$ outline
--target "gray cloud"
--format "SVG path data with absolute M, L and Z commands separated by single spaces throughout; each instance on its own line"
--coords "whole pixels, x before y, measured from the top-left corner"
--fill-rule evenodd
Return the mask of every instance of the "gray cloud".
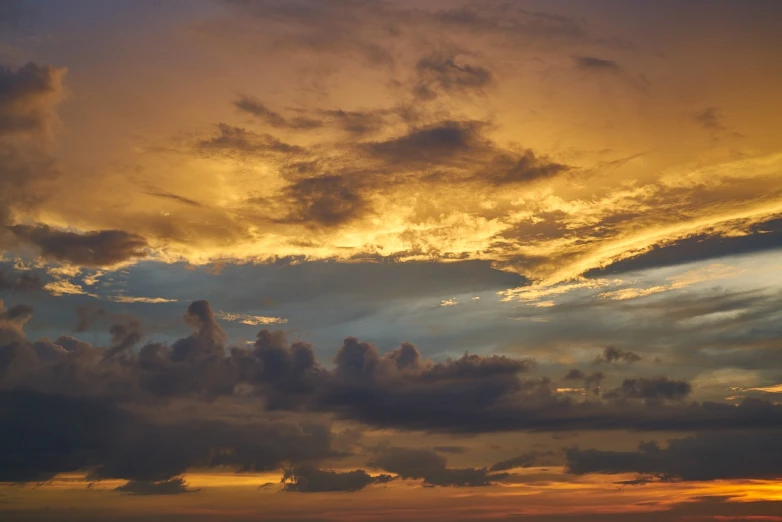
M 11 271 L 10 273 L 0 268 L 0 292 L 5 291 L 10 291 L 16 293 L 27 293 L 42 290 L 44 283 L 38 275 L 30 271 Z
M 539 452 L 531 452 L 509 459 L 498 462 L 489 467 L 491 472 L 504 471 L 519 467 L 524 468 L 530 467 L 538 462 L 539 458 L 543 455 Z M 551 454 L 548 451 L 546 455 Z
M 606 347 L 601 355 L 597 356 L 593 364 L 610 363 L 616 363 L 623 362 L 629 364 L 642 360 L 640 356 L 630 351 L 621 350 L 614 347 Z
M 117 264 L 126 261 L 147 256 L 146 249 L 148 245 L 147 241 L 141 236 L 120 230 L 104 230 L 79 233 L 57 230 L 45 225 L 14 225 L 9 228 L 18 240 L 34 246 L 39 250 L 41 257 L 51 260 L 82 266 L 98 267 Z
M 585 275 L 589 277 L 593 277 L 644 270 L 651 268 L 676 265 L 728 256 L 768 251 L 782 248 L 782 219 L 773 219 L 765 222 L 750 226 L 746 235 L 735 237 L 727 237 L 704 234 L 698 234 L 672 243 L 664 246 L 657 245 L 652 247 L 648 252 L 635 257 L 615 262 L 602 269 L 595 269 L 588 271 Z
M 416 65 L 416 69 L 419 79 L 414 91 L 416 97 L 426 100 L 435 98 L 439 90 L 449 93 L 454 92 L 460 92 L 464 93 L 472 91 L 480 92 L 484 88 L 492 84 L 493 76 L 490 70 L 481 66 L 458 62 L 454 56 L 429 55 L 421 58 Z
M 372 484 L 388 482 L 393 478 L 389 475 L 381 475 L 373 477 L 361 469 L 347 472 L 339 472 L 324 470 L 311 466 L 299 466 L 286 471 L 283 478 L 284 490 L 304 493 L 327 492 L 351 492 L 358 491 Z
M 394 447 L 385 447 L 377 449 L 371 465 L 395 474 L 404 479 L 422 479 L 426 485 L 437 486 L 462 486 L 466 487 L 487 486 L 491 484 L 491 478 L 487 476 L 487 468 L 447 468 L 445 458 L 431 450 Z
M 130 481 L 123 485 L 117 487 L 115 490 L 124 493 L 143 496 L 154 495 L 174 495 L 186 493 L 191 493 L 197 491 L 188 488 L 183 478 L 179 477 L 157 482 L 151 481 Z
M 664 479 L 701 480 L 752 478 L 777 479 L 782 473 L 782 439 L 778 431 L 760 431 L 756 432 L 728 431 L 717 433 L 703 432 L 691 437 L 668 440 L 668 447 L 662 448 L 655 442 L 642 443 L 637 452 L 625 452 L 594 450 L 582 450 L 578 448 L 571 448 L 566 451 L 568 471 L 576 474 L 595 473 L 625 473 L 632 472 L 660 477 Z

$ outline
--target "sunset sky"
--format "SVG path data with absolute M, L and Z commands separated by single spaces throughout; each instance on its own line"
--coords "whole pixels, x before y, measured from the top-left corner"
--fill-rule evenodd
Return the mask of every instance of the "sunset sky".
M 439 521 L 604 522 L 743 521 L 782 522 L 782 77 L 782 1 L 700 0 L 1 0 L 0 5 L 0 519 L 7 521 Z

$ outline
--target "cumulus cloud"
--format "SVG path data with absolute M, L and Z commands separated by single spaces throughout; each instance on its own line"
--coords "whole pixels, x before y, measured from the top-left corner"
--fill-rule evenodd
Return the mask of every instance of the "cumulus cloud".
M 321 460 L 337 456 L 329 427 L 313 420 L 325 415 L 383 428 L 460 433 L 516 431 L 630 430 L 683 431 L 776 430 L 782 426 L 782 408 L 769 401 L 748 398 L 738 404 L 687 401 L 692 385 L 662 376 L 625 378 L 618 387 L 586 396 L 561 395 L 549 379 L 532 376 L 533 361 L 503 356 L 465 355 L 456 359 L 430 361 L 408 342 L 382 355 L 374 345 L 351 337 L 344 340 L 329 370 L 318 362 L 310 344 L 288 341 L 283 333 L 262 329 L 251 347 L 231 347 L 208 302 L 193 301 L 183 316 L 193 333 L 172 343 L 144 342 L 144 328 L 135 320 L 111 316 L 98 310 L 83 310 L 85 328 L 98 318 L 113 319 L 108 347 L 94 346 L 69 336 L 29 341 L 22 328 L 33 312 L 30 306 L 18 305 L 0 309 L 0 437 L 2 480 L 42 480 L 58 472 L 88 470 L 94 477 L 159 482 L 177 477 L 191 467 L 229 466 L 250 470 L 269 470 L 293 464 L 290 491 L 359 488 L 380 481 L 359 470 L 346 475 L 317 467 Z M 371 465 L 386 472 L 443 486 L 485 485 L 504 478 L 491 474 L 509 466 L 526 466 L 534 460 L 529 454 L 495 464 L 494 468 L 450 468 L 438 450 L 420 450 L 390 446 L 373 449 Z M 183 413 L 163 418 L 149 404 L 170 408 L 182 403 L 191 405 Z M 228 404 L 254 415 L 215 416 L 220 404 Z M 603 379 L 574 370 L 567 378 L 596 384 Z M 277 421 L 265 416 L 277 411 Z

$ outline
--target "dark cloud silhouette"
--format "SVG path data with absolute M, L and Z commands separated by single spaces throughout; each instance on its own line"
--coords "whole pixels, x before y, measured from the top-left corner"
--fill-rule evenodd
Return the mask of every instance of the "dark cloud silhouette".
M 118 403 L 142 405 L 159 399 L 207 401 L 246 398 L 262 410 L 321 412 L 376 427 L 454 433 L 477 433 L 522 430 L 545 431 L 602 430 L 664 430 L 681 431 L 772 428 L 782 426 L 782 406 L 749 397 L 738 404 L 685 401 L 692 389 L 689 383 L 664 377 L 625 378 L 619 387 L 581 397 L 559 393 L 551 380 L 528 375 L 535 367 L 532 361 L 510 357 L 470 355 L 436 362 L 423 358 L 414 345 L 407 343 L 382 355 L 373 344 L 347 337 L 336 355 L 332 371 L 319 365 L 310 346 L 300 342 L 289 343 L 281 332 L 262 330 L 253 346 L 227 348 L 225 333 L 216 321 L 207 301 L 194 301 L 184 316 L 194 333 L 170 344 L 151 342 L 137 350 L 129 348 L 140 344 L 140 328 L 129 320 L 113 324 L 112 340 L 108 347 L 97 347 L 66 336 L 29 342 L 21 328 L 31 312 L 26 308 L 9 308 L 0 318 L 0 389 L 26 389 L 49 393 L 112 399 Z M 577 375 L 588 386 L 598 386 L 603 376 Z
M 332 436 L 327 426 L 310 423 L 261 420 L 234 421 L 184 417 L 160 419 L 154 416 L 130 411 L 111 401 L 103 399 L 72 397 L 20 390 L 6 391 L 0 391 L 0 481 L 21 482 L 47 480 L 57 473 L 80 470 L 87 471 L 92 479 L 121 478 L 136 482 L 163 482 L 180 475 L 190 467 L 228 466 L 248 471 L 275 470 L 287 462 L 304 462 L 337 456 L 331 448 Z M 177 485 L 173 482 L 160 487 L 167 489 Z
M 618 72 L 622 71 L 622 67 L 615 61 L 591 56 L 578 56 L 573 58 L 577 67 L 584 70 L 606 71 L 611 72 Z
M 778 479 L 782 474 L 782 439 L 780 431 L 728 431 L 716 433 L 703 432 L 691 437 L 668 440 L 668 447 L 662 448 L 655 442 L 642 443 L 637 452 L 626 452 L 571 448 L 566 450 L 568 471 L 575 474 L 596 473 L 610 474 L 635 472 L 640 474 L 660 477 L 664 479 L 701 480 L 752 478 Z
M 610 363 L 616 363 L 623 362 L 629 364 L 642 360 L 640 356 L 632 352 L 619 349 L 612 347 L 606 347 L 601 355 L 597 356 L 593 364 Z
M 438 163 L 444 160 L 450 162 L 466 155 L 477 148 L 485 147 L 485 141 L 481 134 L 483 123 L 474 121 L 445 121 L 437 124 L 414 130 L 405 135 L 385 141 L 371 143 L 366 145 L 368 152 L 376 157 L 389 161 L 405 163 L 415 162 L 422 163 Z
M 114 491 L 136 495 L 146 496 L 151 495 L 174 495 L 186 493 L 191 493 L 198 490 L 188 489 L 184 479 L 177 477 L 169 480 L 156 482 L 150 481 L 130 481 L 123 485 L 117 487 Z
M 394 447 L 378 448 L 370 465 L 395 474 L 404 479 L 422 479 L 426 485 L 437 486 L 463 486 L 467 487 L 488 486 L 491 482 L 486 468 L 446 468 L 446 461 L 442 456 L 431 450 Z
M 62 262 L 80 266 L 97 267 L 113 265 L 134 259 L 146 257 L 148 244 L 144 238 L 138 235 L 119 230 L 104 230 L 81 233 L 57 230 L 45 225 L 14 225 L 9 228 L 17 239 L 23 242 L 34 246 L 39 250 L 41 257 L 54 261 Z
M 381 475 L 373 477 L 361 469 L 347 472 L 339 472 L 324 470 L 311 466 L 300 466 L 285 471 L 283 478 L 284 490 L 306 493 L 323 492 L 351 492 L 358 491 L 372 484 L 389 482 L 393 478 L 389 475 Z

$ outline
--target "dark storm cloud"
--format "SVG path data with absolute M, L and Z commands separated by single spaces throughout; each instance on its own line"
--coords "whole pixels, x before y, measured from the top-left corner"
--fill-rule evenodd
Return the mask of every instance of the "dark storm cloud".
M 174 495 L 186 493 L 191 493 L 198 490 L 188 489 L 184 479 L 178 477 L 172 479 L 158 482 L 148 481 L 130 481 L 123 485 L 117 487 L 115 490 L 127 494 L 144 496 L 153 495 Z
M 616 363 L 623 362 L 629 364 L 642 360 L 640 356 L 632 352 L 619 349 L 612 347 L 606 347 L 601 355 L 597 356 L 593 364 L 610 363 Z
M 283 478 L 284 490 L 305 493 L 328 492 L 351 492 L 358 491 L 372 484 L 389 482 L 393 477 L 385 474 L 373 477 L 361 469 L 347 472 L 339 472 L 324 470 L 311 466 L 300 466 L 285 471 Z
M 437 486 L 462 486 L 466 487 L 487 486 L 491 484 L 491 479 L 486 468 L 447 468 L 445 458 L 431 450 L 394 447 L 378 448 L 370 465 L 395 474 L 404 479 L 422 479 L 426 485 Z
M 45 225 L 14 225 L 9 228 L 17 239 L 27 244 L 33 245 L 39 250 L 41 257 L 49 260 L 84 266 L 98 267 L 116 264 L 138 258 L 147 257 L 148 242 L 141 236 L 120 230 L 104 230 L 79 233 L 57 230 Z
M 622 68 L 618 63 L 612 60 L 604 59 L 591 56 L 576 56 L 574 60 L 578 68 L 586 70 L 604 71 L 613 72 L 621 72 Z
M 464 4 L 457 6 L 448 4 L 438 8 L 421 9 L 390 1 L 344 0 L 324 3 L 313 0 L 275 1 L 256 2 L 245 0 L 223 0 L 223 4 L 230 8 L 243 20 L 252 19 L 266 31 L 278 37 L 273 39 L 275 47 L 267 47 L 269 51 L 301 49 L 311 52 L 354 56 L 375 67 L 388 67 L 396 63 L 393 45 L 401 39 L 415 38 L 428 48 L 435 47 L 431 35 L 446 33 L 457 39 L 461 36 L 480 35 L 504 41 L 511 40 L 519 44 L 552 46 L 568 42 L 584 42 L 593 39 L 587 34 L 583 21 L 562 15 L 525 9 L 522 5 L 498 1 L 483 2 L 479 5 Z
M 655 442 L 642 443 L 637 452 L 625 452 L 572 448 L 566 450 L 568 471 L 575 474 L 596 473 L 626 473 L 631 472 L 671 479 L 692 480 L 696 481 L 722 479 L 757 478 L 779 479 L 782 475 L 782 434 L 778 431 L 728 431 L 716 433 L 703 432 L 691 437 L 669 440 L 667 447 L 662 448 Z
M 50 66 L 40 66 L 34 63 L 29 63 L 17 69 L 0 66 L 0 135 L 8 133 L 46 130 L 51 120 L 51 111 L 52 99 L 56 100 L 63 95 L 61 81 L 63 71 Z
M 658 267 L 670 266 L 728 256 L 773 250 L 782 248 L 782 219 L 773 219 L 763 223 L 752 225 L 749 229 L 747 235 L 735 237 L 727 237 L 704 234 L 695 235 L 663 246 L 655 245 L 647 252 L 638 256 L 613 263 L 602 269 L 593 269 L 584 274 L 588 277 L 598 277 L 609 274 L 616 274 L 643 270 Z

